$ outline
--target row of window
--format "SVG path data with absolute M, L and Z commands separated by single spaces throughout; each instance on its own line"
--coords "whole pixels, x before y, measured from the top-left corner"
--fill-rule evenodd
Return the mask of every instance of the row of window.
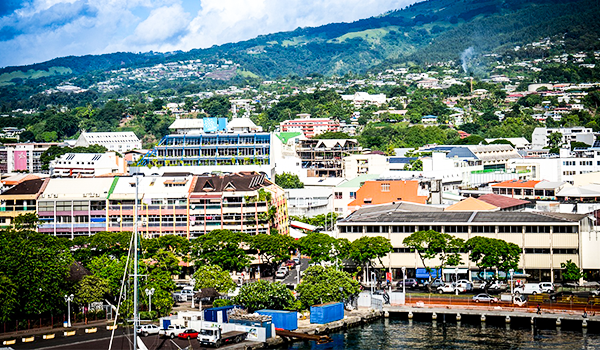
M 525 233 L 550 233 L 552 229 L 552 233 L 578 233 L 578 226 L 508 226 L 504 225 L 496 226 L 475 226 L 463 225 L 449 226 L 425 225 L 390 226 L 366 225 L 368 226 L 339 226 L 340 233 L 362 233 L 364 228 L 366 233 L 388 233 L 390 229 L 392 233 L 411 233 L 419 231 L 433 230 L 438 232 L 453 233 L 468 233 L 470 228 L 472 233 L 496 233 L 496 227 L 499 233 L 522 233 L 524 227 Z
M 574 254 L 572 255 L 578 254 L 578 249 L 558 248 L 551 249 L 549 248 L 525 248 L 525 254 L 551 254 L 551 252 L 554 254 Z M 405 247 L 400 247 L 396 248 L 393 248 L 393 253 L 414 253 L 413 249 Z

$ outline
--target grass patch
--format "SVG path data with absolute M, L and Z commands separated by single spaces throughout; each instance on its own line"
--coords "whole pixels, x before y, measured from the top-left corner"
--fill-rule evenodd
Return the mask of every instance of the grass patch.
M 21 71 L 15 71 L 8 73 L 4 73 L 0 75 L 0 83 L 5 83 L 11 84 L 10 82 L 14 79 L 25 79 L 23 80 L 31 79 L 35 79 L 48 76 L 69 74 L 73 71 L 69 68 L 63 67 L 57 66 L 59 67 L 51 67 L 48 71 L 42 70 L 33 70 L 31 69 L 25 72 Z
M 238 68 L 236 72 L 237 75 L 244 77 L 254 78 L 258 78 L 260 77 L 256 74 L 246 70 Z

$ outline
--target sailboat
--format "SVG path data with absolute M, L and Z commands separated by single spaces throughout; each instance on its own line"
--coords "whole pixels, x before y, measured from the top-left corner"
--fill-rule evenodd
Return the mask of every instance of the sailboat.
M 119 310 L 124 293 L 125 285 L 131 254 L 133 250 L 133 272 L 132 274 L 134 283 L 133 292 L 133 349 L 136 350 L 149 350 L 148 349 L 136 331 L 140 328 L 139 305 L 139 301 L 138 262 L 139 258 L 138 254 L 139 248 L 138 214 L 139 196 L 139 176 L 135 176 L 135 203 L 134 207 L 133 234 L 130 243 L 128 257 L 125 268 L 119 297 L 119 302 L 117 306 L 108 349 L 112 350 L 112 346 L 117 322 L 119 315 Z

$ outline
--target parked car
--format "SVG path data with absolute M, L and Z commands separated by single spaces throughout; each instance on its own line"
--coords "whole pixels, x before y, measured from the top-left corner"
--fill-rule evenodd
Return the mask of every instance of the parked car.
M 189 287 L 184 287 L 181 291 L 173 293 L 173 296 L 176 301 L 183 302 L 187 301 L 192 299 L 192 298 L 195 293 L 192 286 L 187 286 Z
M 151 334 L 159 334 L 160 329 L 158 326 L 154 325 L 142 325 L 137 329 L 137 333 L 142 335 L 146 337 L 147 336 Z
M 444 285 L 444 283 L 441 278 L 436 278 L 438 279 L 434 279 L 431 283 L 431 289 L 434 290 L 435 290 L 439 287 Z M 429 281 L 425 281 L 423 284 L 423 288 L 427 289 L 427 287 L 429 283 Z
M 590 294 L 596 296 L 600 296 L 600 288 L 598 289 L 597 289 L 593 291 L 590 292 Z
M 403 284 L 406 288 L 417 288 L 418 284 L 417 280 L 414 278 L 408 278 L 404 280 L 400 280 L 397 284 L 397 288 L 402 288 Z
M 198 335 L 199 332 L 193 329 L 187 329 L 182 332 L 178 334 L 178 338 L 183 339 L 195 339 L 199 336 Z
M 285 278 L 287 274 L 287 270 L 281 270 L 281 269 L 277 271 L 275 275 L 276 279 L 281 279 Z
M 515 295 L 516 294 L 524 294 L 528 295 L 530 294 L 535 295 L 543 292 L 540 286 L 540 283 L 526 283 L 521 287 L 519 287 L 514 290 Z
M 465 279 L 461 279 L 456 282 L 457 288 L 459 288 L 460 292 L 465 292 L 474 290 L 473 289 L 473 284 L 469 281 Z
M 490 295 L 486 293 L 483 293 L 473 296 L 473 301 L 477 303 L 482 302 L 487 302 L 494 303 L 498 302 L 498 298 Z
M 179 325 L 175 325 L 171 324 L 173 325 L 169 325 L 167 329 L 163 329 L 159 330 L 159 336 L 164 337 L 168 337 L 172 339 L 177 336 L 186 329 L 185 328 L 185 327 Z
M 443 285 L 438 287 L 437 289 L 438 293 L 442 294 L 443 293 L 454 293 L 460 290 L 457 289 L 457 288 L 455 283 L 444 283 Z
M 296 266 L 296 262 L 293 260 L 289 260 L 284 263 L 284 266 L 290 268 L 294 268 Z
M 553 283 L 549 282 L 540 282 L 539 285 L 542 292 L 543 293 L 553 293 L 555 289 Z

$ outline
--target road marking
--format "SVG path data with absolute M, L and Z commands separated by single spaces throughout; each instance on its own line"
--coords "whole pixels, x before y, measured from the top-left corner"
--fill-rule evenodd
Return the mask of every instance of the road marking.
M 106 340 L 110 340 L 110 337 L 106 337 L 104 338 L 99 338 L 90 340 L 75 342 L 66 344 L 62 344 L 53 346 L 44 347 L 36 348 L 36 350 L 53 349 L 58 348 L 62 348 L 66 346 L 70 346 L 95 342 Z M 124 337 L 127 335 L 115 335 L 113 339 L 118 338 Z

